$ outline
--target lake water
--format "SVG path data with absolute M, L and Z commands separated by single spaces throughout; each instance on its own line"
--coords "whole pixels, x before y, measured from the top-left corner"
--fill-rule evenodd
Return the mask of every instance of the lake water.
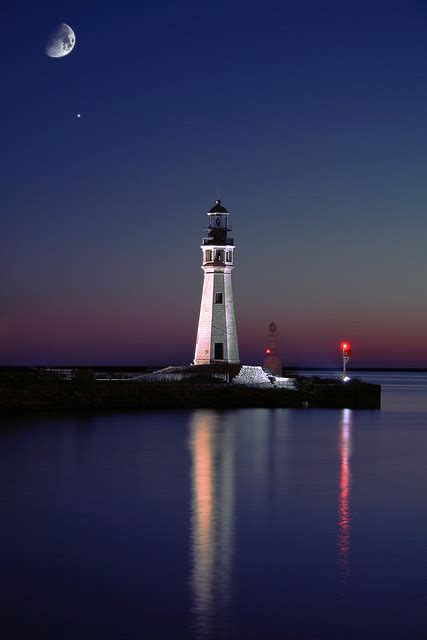
M 85 639 L 217 638 L 244 639 L 402 638 L 414 640 L 427 637 L 427 374 L 370 374 L 361 377 L 384 384 L 382 411 L 320 410 L 256 410 L 110 414 L 90 417 L 30 417 L 1 419 L 0 440 L 1 527 L 0 532 L 1 585 L 0 624 L 3 638 Z

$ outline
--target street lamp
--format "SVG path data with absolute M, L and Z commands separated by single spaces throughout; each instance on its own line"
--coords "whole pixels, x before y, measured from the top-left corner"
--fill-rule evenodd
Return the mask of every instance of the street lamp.
M 346 365 L 352 354 L 351 346 L 349 342 L 347 341 L 342 341 L 340 345 L 340 348 L 342 352 L 343 362 L 343 368 L 342 377 L 344 382 L 348 381 L 349 378 L 347 377 L 346 372 Z

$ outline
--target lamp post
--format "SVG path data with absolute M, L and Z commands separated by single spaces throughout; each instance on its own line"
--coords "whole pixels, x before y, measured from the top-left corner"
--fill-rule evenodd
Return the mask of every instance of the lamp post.
M 342 378 L 345 383 L 348 379 L 346 373 L 346 365 L 352 354 L 351 347 L 350 343 L 347 341 L 342 341 L 340 345 L 340 348 L 342 352 L 343 363 L 343 367 Z

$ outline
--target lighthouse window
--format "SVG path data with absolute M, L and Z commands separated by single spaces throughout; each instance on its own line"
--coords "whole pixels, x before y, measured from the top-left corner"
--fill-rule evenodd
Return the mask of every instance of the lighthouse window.
M 221 261 L 223 260 L 223 252 L 220 250 L 216 252 L 216 260 Z
M 222 304 L 223 302 L 223 296 L 222 292 L 216 292 L 215 295 L 215 304 Z
M 205 254 L 205 258 L 206 262 L 211 262 L 212 260 L 212 252 L 211 250 L 207 250 Z
M 231 251 L 227 251 L 226 254 L 226 260 L 227 262 L 231 262 L 232 260 L 232 253 Z

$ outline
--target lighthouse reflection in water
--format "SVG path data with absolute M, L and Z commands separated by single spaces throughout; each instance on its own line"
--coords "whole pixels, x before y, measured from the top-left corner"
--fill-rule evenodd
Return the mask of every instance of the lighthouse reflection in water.
M 214 629 L 218 631 L 224 626 L 231 595 L 232 540 L 234 491 L 234 421 L 231 416 L 222 416 L 213 412 L 196 412 L 192 419 L 190 433 L 190 448 L 192 459 L 192 570 L 190 579 L 193 596 L 193 609 L 194 629 L 199 637 L 210 636 Z

